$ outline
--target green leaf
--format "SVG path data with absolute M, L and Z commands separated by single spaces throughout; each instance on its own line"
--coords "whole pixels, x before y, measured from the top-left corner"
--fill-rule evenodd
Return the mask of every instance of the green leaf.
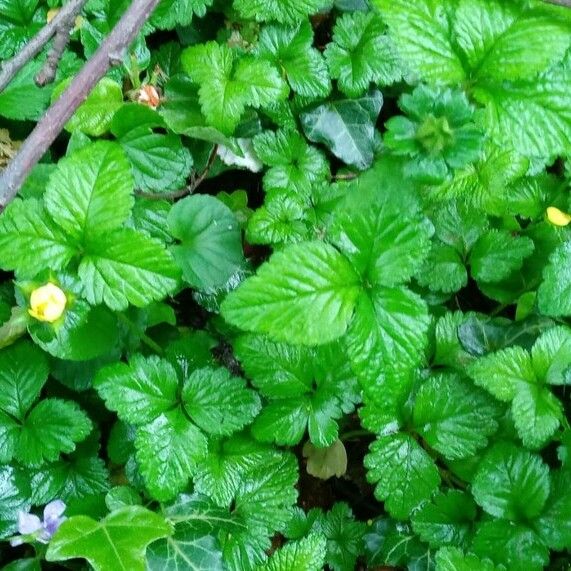
M 75 112 L 64 128 L 71 132 L 77 131 L 91 136 L 98 137 L 109 131 L 114 113 L 123 105 L 123 95 L 121 87 L 118 83 L 111 79 L 103 77 Z M 52 96 L 52 100 L 58 99 L 69 85 L 70 79 L 61 83 L 55 88 Z
M 309 22 L 305 20 L 295 27 L 275 26 L 266 26 L 262 28 L 255 53 L 261 58 L 269 61 L 284 72 L 291 87 L 298 95 L 305 97 L 326 97 L 331 90 L 331 84 L 325 62 L 319 51 L 313 47 L 313 31 Z
M 96 571 L 105 571 L 111 569 L 123 569 L 131 571 L 145 571 L 145 551 L 149 543 L 172 534 L 172 529 L 162 516 L 139 506 L 130 506 L 114 512 L 99 522 L 85 516 L 74 516 L 64 522 L 50 542 L 46 557 L 47 561 L 59 561 L 78 558 L 87 559 Z
M 257 394 L 250 389 L 246 388 L 246 382 L 243 378 L 232 376 L 227 369 L 202 368 L 194 371 L 185 381 L 182 391 L 182 398 L 185 411 L 196 424 L 206 432 L 215 435 L 228 435 L 241 429 L 252 421 L 260 409 L 260 400 Z
M 30 508 L 30 486 L 29 479 L 26 474 L 19 473 L 12 465 L 0 466 L 0 538 L 4 538 L 17 531 L 17 521 L 19 511 L 27 512 Z
M 25 415 L 39 396 L 40 392 L 48 377 L 49 369 L 45 355 L 36 347 L 27 341 L 23 341 L 4 349 L 0 353 L 0 409 L 20 421 L 24 420 Z
M 147 549 L 147 567 L 149 571 L 178 571 L 182 569 L 191 569 L 195 571 L 223 571 L 225 567 L 223 562 L 221 547 L 215 535 L 220 528 L 233 528 L 237 525 L 225 509 L 217 508 L 208 497 L 197 494 L 189 495 L 183 494 L 165 508 L 163 513 L 175 526 L 174 535 L 153 543 Z
M 89 302 L 95 304 L 104 303 L 112 309 L 119 311 L 126 309 L 130 303 L 138 307 L 143 307 L 172 293 L 178 284 L 179 272 L 172 258 L 165 248 L 163 243 L 146 235 L 128 228 L 123 228 L 104 235 L 100 235 L 86 243 L 86 252 L 79 266 L 78 272 L 84 287 L 84 294 Z
M 314 534 L 294 542 L 289 542 L 283 547 L 276 551 L 267 562 L 256 567 L 254 571 L 297 571 L 301 569 L 305 571 L 320 571 L 323 567 L 324 563 L 326 542 L 324 537 L 318 534 Z
M 179 137 L 173 134 L 162 134 L 153 132 L 153 128 L 164 128 L 165 124 L 160 115 L 150 109 L 137 104 L 124 105 L 115 113 L 111 126 L 111 131 L 116 137 L 130 162 L 133 173 L 135 186 L 140 190 L 160 193 L 179 189 L 184 186 L 192 166 L 192 156 Z
M 497 419 L 501 411 L 494 400 L 482 390 L 475 387 L 467 380 L 452 374 L 442 374 L 431 378 L 421 386 L 416 396 L 414 407 L 414 423 L 419 433 L 430 446 L 449 459 L 458 459 L 472 456 L 480 449 L 487 445 L 489 437 L 494 434 L 498 427 Z
M 476 518 L 476 506 L 470 496 L 457 490 L 448 490 L 448 493 L 440 493 L 434 497 L 431 503 L 427 503 L 422 506 L 411 517 L 413 528 L 420 538 L 432 547 L 440 547 L 444 545 L 453 545 L 462 546 L 469 536 L 473 520 Z
M 452 43 L 452 35 L 445 5 L 437 0 L 420 0 L 412 4 L 406 0 L 375 0 L 375 4 L 381 9 L 383 19 L 388 25 L 390 34 L 396 45 L 398 52 L 413 72 L 417 73 L 421 79 L 429 83 L 461 83 L 465 78 L 465 71 Z
M 178 396 L 178 380 L 176 370 L 169 362 L 156 356 L 143 357 L 139 354 L 131 357 L 129 365 L 122 363 L 115 363 L 100 370 L 94 380 L 93 384 L 109 409 L 117 412 L 120 417 L 127 422 L 135 424 L 149 423 L 162 413 L 168 411 L 176 404 Z
M 379 436 L 371 446 L 369 454 L 365 457 L 364 464 L 367 469 L 367 479 L 372 483 L 376 483 L 375 496 L 385 503 L 385 507 L 392 516 L 398 519 L 407 519 L 413 510 L 419 507 L 422 503 L 430 498 L 440 484 L 440 475 L 434 462 L 430 457 L 410 435 L 398 433 L 385 436 Z
M 92 430 L 92 424 L 88 417 L 75 402 L 65 401 L 58 399 L 44 399 L 39 402 L 29 413 L 24 420 L 20 429 L 19 440 L 15 452 L 16 458 L 22 463 L 28 466 L 39 466 L 45 461 L 53 461 L 58 459 L 60 453 L 69 453 L 75 450 L 76 443 L 85 439 Z
M 207 448 L 207 439 L 196 426 L 191 423 L 180 408 L 176 408 L 160 415 L 152 422 L 139 427 L 135 443 L 140 469 L 150 493 L 156 499 L 163 501 L 170 500 L 185 488 L 198 461 L 205 456 Z
M 199 84 L 199 97 L 203 113 L 210 124 L 223 133 L 229 135 L 234 131 L 247 107 L 259 108 L 284 99 L 287 93 L 287 87 L 274 67 L 266 61 L 258 60 L 248 57 L 237 59 L 234 51 L 226 45 L 213 42 L 189 47 L 182 54 L 183 67 L 195 82 Z
M 228 322 L 247 331 L 266 333 L 275 340 L 308 345 L 323 344 L 340 337 L 345 331 L 352 314 L 359 291 L 358 278 L 348 261 L 334 247 L 318 242 L 307 242 L 294 245 L 274 254 L 258 271 L 257 275 L 246 280 L 236 291 L 231 293 L 222 304 L 222 314 Z
M 489 559 L 481 559 L 472 553 L 464 554 L 459 548 L 453 547 L 446 547 L 439 550 L 436 555 L 436 571 L 500 571 L 504 568 L 495 566 Z
M 31 38 L 39 31 L 43 24 L 43 10 L 37 10 L 38 6 L 38 0 L 2 0 L 0 3 L 0 60 L 6 60 L 18 53 Z
M 34 199 L 21 200 L 16 198 L 6 209 L 0 217 L 0 264 L 4 270 L 15 270 L 21 275 L 32 277 L 47 268 L 57 270 L 65 268 L 76 253 L 75 246 L 69 239 L 50 219 L 42 203 Z
M 194 288 L 205 290 L 223 286 L 228 280 L 244 263 L 239 225 L 232 211 L 213 196 L 197 195 L 185 198 L 174 205 L 169 212 L 167 222 L 170 233 L 176 238 L 180 240 L 181 244 L 173 247 L 173 253 L 177 262 L 182 269 L 184 279 Z
M 101 141 L 81 149 L 69 157 L 62 159 L 49 179 L 44 198 L 46 209 L 56 223 L 74 240 L 84 241 L 101 234 L 120 228 L 128 218 L 134 203 L 133 190 L 133 182 L 128 161 L 121 149 L 110 143 Z M 113 208 L 108 207 L 113 203 Z
M 571 316 L 571 266 L 570 262 L 571 258 L 571 241 L 567 241 L 558 248 L 551 256 L 544 272 L 543 281 L 538 291 L 538 304 L 541 311 L 544 315 L 555 316 Z
M 313 142 L 325 144 L 335 156 L 342 160 L 345 164 L 354 166 L 361 170 L 365 170 L 372 164 L 377 144 L 375 137 L 375 124 L 383 103 L 382 93 L 378 91 L 372 91 L 360 99 L 345 99 L 329 102 L 301 114 L 301 122 L 306 136 Z
M 264 187 L 266 191 L 279 189 L 301 195 L 309 194 L 311 185 L 319 181 L 324 181 L 329 175 L 329 165 L 323 154 L 315 148 L 309 145 L 303 137 L 296 131 L 292 129 L 286 129 L 274 132 L 266 131 L 256 136 L 253 141 L 255 151 L 258 156 L 266 165 L 270 166 L 264 177 Z
M 180 26 L 188 26 L 195 15 L 201 17 L 205 15 L 207 8 L 212 5 L 212 0 L 161 0 L 151 17 L 151 23 L 160 29 L 171 29 Z
M 252 19 L 259 21 L 269 21 L 276 20 L 282 23 L 293 23 L 305 19 L 306 16 L 315 14 L 322 9 L 328 7 L 330 0 L 235 0 L 234 6 L 243 18 Z
M 488 513 L 499 518 L 520 521 L 526 521 L 540 514 L 550 493 L 550 482 L 548 465 L 544 464 L 540 457 L 508 443 L 501 443 L 494 446 L 486 455 L 481 462 L 473 482 L 472 491 L 476 502 Z
M 519 236 L 513 236 L 507 231 L 496 231 L 492 230 L 480 237 L 472 249 L 469 261 L 472 274 L 476 280 L 486 282 L 498 282 L 507 277 L 514 271 L 521 268 L 525 259 L 534 251 L 534 243 L 530 238 Z
M 402 73 L 396 51 L 392 43 L 385 34 L 385 26 L 379 15 L 374 12 L 355 12 L 345 14 L 337 20 L 333 30 L 333 42 L 329 43 L 325 51 L 325 55 L 332 77 L 337 80 L 339 89 L 349 97 L 359 97 L 365 93 L 372 82 L 385 85 L 393 83 L 401 79 Z
M 423 265 L 418 271 L 415 277 L 420 285 L 427 287 L 432 291 L 441 291 L 445 293 L 453 293 L 461 289 L 467 285 L 468 277 L 464 263 L 459 253 L 452 247 L 439 242 L 434 242 L 430 251 Z

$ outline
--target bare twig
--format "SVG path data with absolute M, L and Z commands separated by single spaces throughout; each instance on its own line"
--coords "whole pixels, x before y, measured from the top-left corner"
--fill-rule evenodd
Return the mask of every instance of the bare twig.
M 133 0 L 113 30 L 59 98 L 51 106 L 37 124 L 23 144 L 16 156 L 0 175 L 0 212 L 14 198 L 33 167 L 44 154 L 76 110 L 107 71 L 113 62 L 121 62 L 124 54 L 160 0 Z
M 548 3 L 565 7 L 570 8 L 571 8 L 571 0 L 543 0 Z
M 194 178 L 184 187 L 178 190 L 168 193 L 148 193 L 140 191 L 137 192 L 137 196 L 153 200 L 176 200 L 194 192 L 206 178 L 216 159 L 218 151 L 218 145 L 214 145 L 205 167 L 196 178 Z
M 29 61 L 39 53 L 50 39 L 54 36 L 62 22 L 66 21 L 71 14 L 77 15 L 81 10 L 87 0 L 70 0 L 54 17 L 50 22 L 39 31 L 37 35 L 28 42 L 20 52 L 11 59 L 4 62 L 0 69 L 0 92 L 2 92 L 14 77 L 24 66 Z

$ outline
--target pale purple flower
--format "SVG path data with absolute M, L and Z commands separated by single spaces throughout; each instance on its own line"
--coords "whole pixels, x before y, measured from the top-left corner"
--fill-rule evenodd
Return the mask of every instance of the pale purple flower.
M 22 535 L 14 537 L 9 541 L 12 546 L 22 545 L 26 540 L 36 540 L 42 543 L 48 543 L 61 524 L 66 518 L 63 514 L 66 508 L 66 504 L 60 500 L 54 500 L 45 506 L 43 514 L 43 522 L 37 515 L 21 511 L 18 514 L 18 532 Z

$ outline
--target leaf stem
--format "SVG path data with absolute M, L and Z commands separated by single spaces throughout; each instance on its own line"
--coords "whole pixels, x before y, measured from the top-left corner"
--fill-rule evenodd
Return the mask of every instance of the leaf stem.
M 162 355 L 164 352 L 162 347 L 155 341 L 149 336 L 144 333 L 138 332 L 135 324 L 123 313 L 119 313 L 118 316 L 121 321 L 132 331 L 135 331 L 140 338 L 141 342 L 155 352 Z

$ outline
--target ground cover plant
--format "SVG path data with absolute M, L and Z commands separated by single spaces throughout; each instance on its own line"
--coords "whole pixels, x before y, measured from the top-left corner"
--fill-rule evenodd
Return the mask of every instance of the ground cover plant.
M 0 91 L 0 187 L 0 381 L 0 563 L 6 571 L 53 569 L 113 571 L 343 571 L 403 568 L 418 571 L 523 571 L 568 569 L 571 564 L 571 428 L 569 424 L 571 367 L 571 11 L 568 6 L 528 0 L 164 0 L 132 30 L 136 38 L 126 51 L 104 55 L 113 64 L 83 102 L 68 99 L 78 73 L 128 9 L 144 1 L 75 0 L 77 6 L 55 35 Z M 0 0 L 0 59 L 9 63 L 58 12 L 59 0 Z M 31 150 L 23 143 L 52 102 L 74 113 L 38 163 L 19 171 L 25 183 L 8 184 L 18 160 Z

